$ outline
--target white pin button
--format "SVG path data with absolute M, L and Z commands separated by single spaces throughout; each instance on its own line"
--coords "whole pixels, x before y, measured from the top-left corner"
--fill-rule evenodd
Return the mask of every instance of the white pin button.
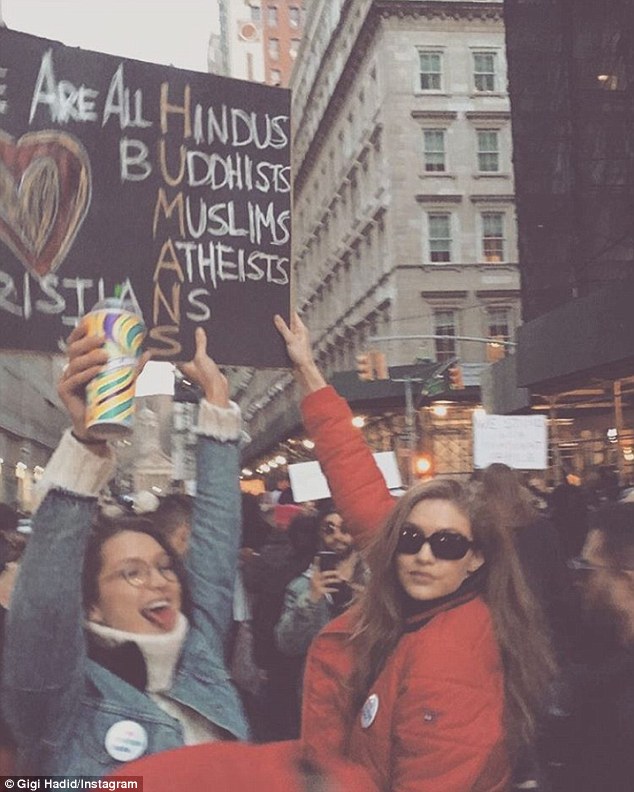
M 377 694 L 371 694 L 367 699 L 362 708 L 360 717 L 361 719 L 361 726 L 365 729 L 369 728 L 375 720 L 379 707 L 379 698 Z
M 147 733 L 144 727 L 138 723 L 130 720 L 124 720 L 114 723 L 109 729 L 105 738 L 105 747 L 108 753 L 113 759 L 124 762 L 136 759 L 145 753 L 147 746 Z

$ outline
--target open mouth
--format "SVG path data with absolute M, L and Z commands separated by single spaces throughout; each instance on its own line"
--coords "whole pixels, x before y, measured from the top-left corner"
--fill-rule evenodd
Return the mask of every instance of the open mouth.
M 178 613 L 170 604 L 167 600 L 158 600 L 151 603 L 140 611 L 145 619 L 163 631 L 171 631 L 175 628 L 177 619 Z

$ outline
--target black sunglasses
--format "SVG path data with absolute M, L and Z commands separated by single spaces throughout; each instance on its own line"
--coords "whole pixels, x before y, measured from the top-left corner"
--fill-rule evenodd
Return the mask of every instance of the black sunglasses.
M 441 560 L 458 560 L 464 558 L 475 543 L 458 532 L 447 530 L 440 530 L 427 537 L 412 525 L 405 525 L 400 534 L 396 549 L 399 554 L 413 555 L 419 552 L 425 543 L 429 543 L 430 548 L 435 558 Z

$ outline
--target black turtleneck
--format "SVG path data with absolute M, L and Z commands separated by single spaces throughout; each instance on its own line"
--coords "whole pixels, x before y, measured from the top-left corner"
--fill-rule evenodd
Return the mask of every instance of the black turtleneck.
M 480 568 L 466 578 L 457 590 L 449 594 L 430 600 L 417 600 L 411 597 L 401 589 L 401 606 L 403 615 L 407 623 L 404 632 L 413 632 L 426 624 L 436 613 L 445 611 L 458 606 L 476 597 L 484 590 L 486 578 L 486 570 L 484 564 Z

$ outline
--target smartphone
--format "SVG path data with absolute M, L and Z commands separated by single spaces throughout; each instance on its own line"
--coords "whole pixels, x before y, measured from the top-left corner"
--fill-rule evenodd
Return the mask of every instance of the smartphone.
M 318 552 L 317 555 L 319 559 L 320 572 L 336 570 L 338 559 L 338 554 L 332 551 L 323 550 Z

